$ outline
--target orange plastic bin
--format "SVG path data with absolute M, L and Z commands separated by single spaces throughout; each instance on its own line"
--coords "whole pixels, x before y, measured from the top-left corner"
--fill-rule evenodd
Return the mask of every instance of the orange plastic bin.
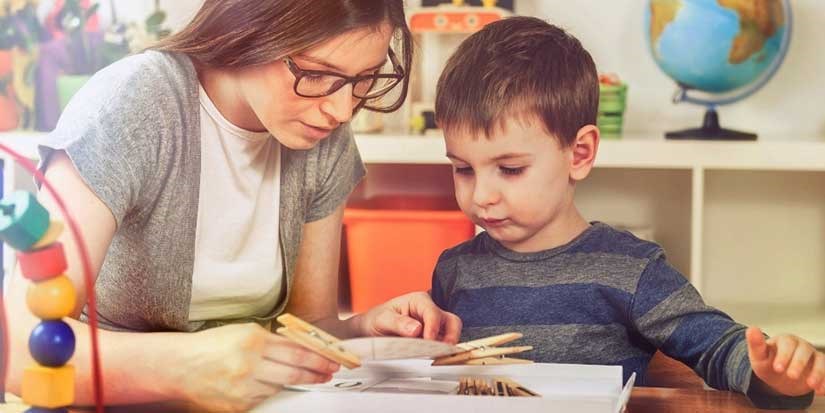
M 474 224 L 459 210 L 454 199 L 419 197 L 388 197 L 384 196 L 350 203 L 344 214 L 344 220 L 347 242 L 352 312 L 363 312 L 394 297 L 413 291 L 426 291 L 430 289 L 433 270 L 437 260 L 442 251 L 471 238 L 474 234 Z

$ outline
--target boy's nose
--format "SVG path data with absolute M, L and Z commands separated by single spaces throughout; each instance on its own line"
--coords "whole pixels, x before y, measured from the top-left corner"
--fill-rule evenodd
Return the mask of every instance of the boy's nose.
M 500 193 L 493 185 L 487 184 L 480 180 L 476 182 L 473 193 L 473 202 L 479 206 L 486 206 L 496 204 L 500 199 Z
M 352 95 L 352 84 L 347 84 L 332 94 L 324 98 L 324 102 L 321 103 L 321 111 L 325 114 L 333 118 L 336 123 L 343 123 L 349 121 L 353 114 L 353 110 L 357 100 Z

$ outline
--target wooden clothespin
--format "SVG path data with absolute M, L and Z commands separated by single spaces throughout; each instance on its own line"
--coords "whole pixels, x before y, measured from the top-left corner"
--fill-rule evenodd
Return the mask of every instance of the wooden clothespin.
M 292 341 L 305 347 L 317 353 L 350 369 L 356 368 L 361 366 L 361 361 L 358 356 L 346 350 L 338 344 L 340 340 L 325 331 L 290 314 L 283 314 L 276 319 L 283 327 L 278 328 L 276 332 Z
M 496 378 L 493 382 L 497 395 L 511 397 L 515 396 L 518 397 L 535 397 L 539 396 L 538 394 L 509 378 Z
M 441 365 L 454 365 L 458 364 L 481 365 L 506 364 L 518 364 L 533 363 L 528 360 L 504 357 L 505 355 L 519 353 L 530 350 L 532 350 L 533 346 L 503 347 L 496 347 L 497 345 L 506 343 L 520 338 L 524 335 L 520 333 L 507 333 L 499 335 L 457 344 L 463 351 L 458 353 L 437 358 L 433 361 L 432 365 L 436 366 Z

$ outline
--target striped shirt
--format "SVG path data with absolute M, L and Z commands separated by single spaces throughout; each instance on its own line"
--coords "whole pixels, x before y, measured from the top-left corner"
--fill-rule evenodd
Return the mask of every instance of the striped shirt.
M 811 402 L 813 394 L 802 398 L 770 397 L 750 391 L 751 371 L 744 334 L 746 327 L 735 322 L 724 313 L 705 304 L 694 287 L 666 261 L 663 249 L 656 244 L 638 239 L 628 232 L 617 230 L 603 223 L 595 222 L 574 240 L 560 247 L 533 253 L 518 253 L 507 249 L 484 232 L 473 239 L 446 251 L 440 256 L 433 276 L 432 298 L 440 307 L 459 316 L 463 320 L 462 342 L 516 330 L 525 336 L 513 345 L 532 345 L 534 349 L 518 356 L 539 362 L 612 365 L 622 365 L 625 381 L 635 371 L 638 383 L 643 385 L 647 366 L 657 349 L 691 367 L 713 388 L 743 392 L 756 403 L 773 406 L 795 406 Z

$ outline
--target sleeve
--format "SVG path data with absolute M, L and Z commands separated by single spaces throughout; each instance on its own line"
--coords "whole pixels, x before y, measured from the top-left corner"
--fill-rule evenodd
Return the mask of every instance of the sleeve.
M 455 266 L 447 257 L 450 250 L 445 250 L 440 255 L 437 261 L 433 274 L 430 294 L 433 301 L 441 310 L 449 311 L 450 305 L 449 298 L 454 287 L 456 275 Z
M 52 154 L 59 149 L 65 151 L 86 184 L 111 211 L 119 227 L 124 218 L 139 201 L 146 188 L 147 176 L 153 169 L 152 164 L 153 152 L 158 151 L 159 134 L 174 128 L 163 120 L 175 115 L 163 112 L 157 109 L 160 98 L 153 97 L 162 94 L 162 82 L 153 82 L 145 72 L 129 66 L 137 62 L 128 58 L 97 73 L 78 92 L 66 107 L 56 127 L 39 147 L 40 159 L 39 170 L 47 169 Z
M 748 396 L 757 407 L 782 408 L 803 408 L 812 403 L 812 394 L 799 397 L 776 396 L 759 393 L 757 386 L 751 386 L 753 375 L 748 356 L 745 335 L 746 327 L 733 321 L 728 315 L 706 304 L 693 286 L 661 255 L 648 264 L 640 279 L 631 304 L 630 317 L 639 334 L 664 353 L 683 362 L 699 374 L 709 386 L 717 389 L 738 391 Z
M 349 126 L 343 126 L 340 130 L 336 131 L 334 136 L 330 137 L 321 143 L 317 153 L 317 166 L 315 190 L 311 197 L 310 206 L 306 216 L 306 222 L 313 222 L 328 216 L 346 201 L 352 191 L 365 175 L 366 170 Z

